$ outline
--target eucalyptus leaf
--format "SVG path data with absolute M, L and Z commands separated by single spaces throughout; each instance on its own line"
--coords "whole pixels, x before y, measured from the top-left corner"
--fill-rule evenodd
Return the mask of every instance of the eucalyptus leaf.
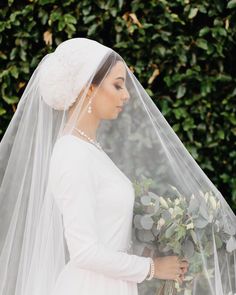
M 134 224 L 136 228 L 141 230 L 142 228 L 143 230 L 143 227 L 141 223 L 141 221 L 142 215 L 137 215 L 139 214 L 135 215 L 133 221 L 134 219 Z
M 140 220 L 141 226 L 142 224 L 143 229 L 150 230 L 152 227 L 154 223 L 152 218 L 149 216 L 142 216 Z
M 194 243 L 193 245 L 192 241 L 188 240 L 186 241 L 185 241 L 182 247 L 183 252 L 186 258 L 188 258 L 188 259 L 192 257 L 194 253 Z
M 198 219 L 194 219 L 193 222 L 195 227 L 198 228 L 202 229 L 203 228 L 207 226 L 208 224 L 208 220 L 205 219 L 199 216 L 199 217 Z
M 176 228 L 176 224 L 173 223 L 168 229 L 167 227 L 167 230 L 165 232 L 165 236 L 166 238 L 170 238 L 174 233 Z
M 191 199 L 189 203 L 188 210 L 189 214 L 192 215 L 192 213 L 196 213 L 198 211 L 199 207 L 199 202 L 196 197 L 195 197 Z
M 204 219 L 208 220 L 209 219 L 209 215 L 206 204 L 203 200 L 203 203 L 202 201 L 199 208 L 199 212 Z
M 141 199 L 140 198 L 142 204 L 146 206 L 150 204 L 151 200 L 151 197 L 146 195 L 147 196 L 142 196 Z
M 236 233 L 236 228 L 235 224 L 231 224 L 229 221 L 228 223 L 224 223 L 224 232 L 230 235 L 235 235 Z
M 152 233 L 148 230 L 139 230 L 138 233 L 138 237 L 140 241 L 147 242 L 149 243 L 155 240 L 155 238 Z

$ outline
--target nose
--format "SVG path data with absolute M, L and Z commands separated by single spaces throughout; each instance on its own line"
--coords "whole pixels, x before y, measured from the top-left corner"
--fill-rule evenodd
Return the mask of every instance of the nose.
M 130 99 L 130 96 L 128 91 L 126 87 L 125 95 L 124 95 L 122 100 L 124 101 L 124 104 L 127 104 L 129 99 Z

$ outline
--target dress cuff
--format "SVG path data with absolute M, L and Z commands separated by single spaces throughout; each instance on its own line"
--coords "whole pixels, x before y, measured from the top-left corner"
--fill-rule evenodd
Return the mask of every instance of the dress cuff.
M 141 278 L 142 279 L 137 282 L 139 283 L 143 283 L 141 282 L 145 281 L 148 276 L 148 275 L 150 268 L 151 261 L 151 257 L 142 257 L 145 258 L 144 265 L 144 276 Z

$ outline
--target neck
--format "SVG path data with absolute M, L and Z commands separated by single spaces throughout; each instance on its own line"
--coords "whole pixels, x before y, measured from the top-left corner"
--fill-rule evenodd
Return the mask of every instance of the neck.
M 96 140 L 96 133 L 99 126 L 101 120 L 95 116 L 96 115 L 92 113 L 90 114 L 86 112 L 82 116 L 75 125 L 75 128 L 77 128 L 83 131 L 86 135 L 95 140 Z M 72 133 L 73 133 L 77 136 L 82 136 L 76 129 L 72 129 Z M 69 111 L 69 116 L 68 121 L 70 121 L 70 116 L 72 115 Z
M 89 115 L 84 116 L 75 127 L 83 131 L 86 135 L 95 140 L 96 140 L 96 133 L 99 126 L 100 120 L 96 118 L 96 117 L 91 114 L 87 114 Z M 78 133 L 75 128 L 76 133 L 78 134 Z

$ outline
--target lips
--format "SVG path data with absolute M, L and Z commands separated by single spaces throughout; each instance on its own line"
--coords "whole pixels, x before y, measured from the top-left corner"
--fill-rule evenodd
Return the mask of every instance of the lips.
M 123 110 L 123 107 L 121 106 L 117 106 L 117 108 L 120 108 L 118 109 Z

